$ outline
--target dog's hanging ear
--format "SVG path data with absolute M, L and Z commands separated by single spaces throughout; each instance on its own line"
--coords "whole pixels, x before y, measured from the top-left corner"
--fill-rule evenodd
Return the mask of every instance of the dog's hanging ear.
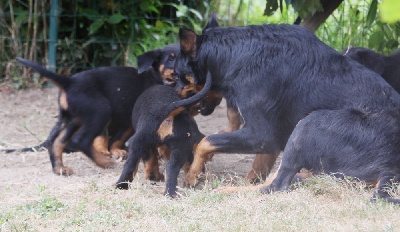
M 188 55 L 192 58 L 194 58 L 196 55 L 196 47 L 197 35 L 192 31 L 188 29 L 182 28 L 180 28 L 179 32 L 180 44 L 181 48 L 181 52 L 186 55 Z
M 382 75 L 385 70 L 385 60 L 383 55 L 370 51 L 365 51 L 360 53 L 361 60 L 361 64 L 362 64 L 380 75 Z
M 138 74 L 140 74 L 150 69 L 155 63 L 159 61 L 160 56 L 162 55 L 162 51 L 159 49 L 155 49 L 157 50 L 150 51 L 143 54 L 137 57 L 138 69 Z
M 385 66 L 385 58 L 384 56 L 373 51 L 368 49 L 362 48 L 350 48 L 350 49 L 345 50 L 344 55 L 349 57 L 354 60 L 370 69 L 380 75 L 384 72 Z
M 203 33 L 209 29 L 217 27 L 219 27 L 219 25 L 216 18 L 216 12 L 213 12 L 212 15 L 209 20 L 202 32 Z

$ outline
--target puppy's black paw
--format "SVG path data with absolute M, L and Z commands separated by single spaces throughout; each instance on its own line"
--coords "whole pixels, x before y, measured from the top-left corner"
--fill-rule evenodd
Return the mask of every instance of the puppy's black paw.
M 127 182 L 119 182 L 121 183 L 117 183 L 115 187 L 118 189 L 124 190 L 128 190 L 129 188 L 129 183 Z

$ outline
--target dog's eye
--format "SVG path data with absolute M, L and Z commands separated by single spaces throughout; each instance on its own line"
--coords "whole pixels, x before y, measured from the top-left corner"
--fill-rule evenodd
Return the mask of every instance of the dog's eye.
M 170 62 L 175 61 L 175 56 L 170 55 L 168 59 L 168 61 L 172 61 Z

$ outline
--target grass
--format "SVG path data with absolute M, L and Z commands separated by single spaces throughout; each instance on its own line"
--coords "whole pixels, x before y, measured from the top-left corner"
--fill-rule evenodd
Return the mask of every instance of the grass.
M 311 177 L 305 184 L 289 192 L 264 195 L 254 192 L 229 194 L 211 193 L 207 185 L 201 190 L 180 189 L 182 196 L 177 199 L 171 199 L 160 194 L 163 190 L 163 184 L 155 185 L 139 179 L 134 180 L 131 190 L 125 191 L 117 190 L 99 180 L 92 180 L 78 185 L 76 189 L 54 189 L 46 185 L 38 185 L 33 191 L 23 190 L 12 197 L 20 199 L 7 204 L 3 202 L 8 199 L 2 199 L 0 209 L 0 231 L 185 231 L 400 231 L 400 207 L 382 202 L 375 204 L 368 203 L 372 190 L 367 188 L 361 183 L 349 180 L 339 181 L 331 177 Z M 399 194 L 399 189 L 395 189 L 395 193 Z M 10 188 L 4 191 L 15 191 Z

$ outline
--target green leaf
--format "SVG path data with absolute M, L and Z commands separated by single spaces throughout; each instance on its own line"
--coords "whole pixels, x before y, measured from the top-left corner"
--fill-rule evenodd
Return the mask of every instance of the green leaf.
M 188 8 L 187 6 L 180 4 L 182 5 L 178 5 L 176 9 L 177 9 L 176 14 L 177 18 L 178 18 L 182 17 L 187 16 Z
M 367 24 L 367 26 L 371 26 L 375 19 L 377 11 L 377 0 L 372 0 L 367 16 L 366 22 Z
M 199 20 L 203 20 L 203 18 L 200 12 L 194 9 L 189 8 L 189 11 L 193 13 Z
M 126 19 L 126 17 L 118 13 L 119 14 L 115 14 L 111 16 L 107 19 L 107 22 L 110 24 L 117 24 L 121 22 L 122 20 Z
M 155 6 L 155 5 L 150 2 L 146 1 L 141 1 L 139 6 L 142 11 L 147 12 L 152 12 L 159 13 L 159 12 Z
M 158 20 L 157 20 L 155 24 L 155 27 L 160 30 L 161 29 L 165 26 L 164 25 L 162 21 Z
M 374 33 L 370 36 L 368 43 L 368 47 L 375 48 L 379 47 L 383 42 L 385 42 L 384 36 L 382 32 L 378 31 Z
M 386 47 L 390 49 L 390 50 L 394 50 L 394 49 L 398 48 L 399 44 L 399 41 L 398 41 L 394 39 L 391 39 L 386 42 Z
M 385 22 L 389 23 L 393 23 L 397 21 L 400 21 L 400 1 L 398 0 L 383 0 L 381 4 L 380 5 L 380 16 L 382 21 Z
M 89 34 L 93 34 L 97 32 L 104 24 L 104 20 L 101 18 L 96 20 L 89 26 Z
M 100 17 L 101 17 L 99 13 L 95 10 L 94 9 L 90 9 L 82 8 L 81 10 L 80 8 L 80 13 L 85 17 L 93 21 L 99 18 Z

